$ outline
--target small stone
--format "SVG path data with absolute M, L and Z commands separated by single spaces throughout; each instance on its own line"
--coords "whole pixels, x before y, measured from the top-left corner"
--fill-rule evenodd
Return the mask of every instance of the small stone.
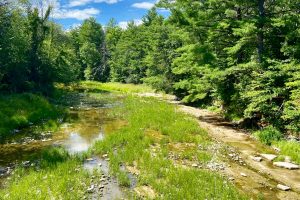
M 273 147 L 273 148 L 276 152 L 280 152 L 281 150 L 277 147 Z
M 228 180 L 232 181 L 235 180 L 233 177 L 229 177 Z
M 242 175 L 240 176 L 246 177 L 248 176 L 244 173 L 239 173 Z
M 95 186 L 93 185 L 91 185 L 87 190 L 88 193 L 93 193 L 94 191 Z
M 277 156 L 273 154 L 259 154 L 264 158 L 265 158 L 270 161 L 273 161 Z
M 85 160 L 87 161 L 94 161 L 96 159 L 92 158 L 88 158 L 88 159 Z
M 295 169 L 299 169 L 299 165 L 293 164 L 294 163 L 284 162 L 274 162 L 273 165 L 275 166 L 284 168 L 292 170 Z
M 102 165 L 102 163 L 98 163 L 98 166 L 101 167 Z
M 198 164 L 194 163 L 193 162 L 192 167 L 193 167 L 197 168 L 198 166 Z
M 108 157 L 108 154 L 105 154 L 101 157 L 106 158 Z
M 99 189 L 103 189 L 105 186 L 103 185 L 99 185 Z
M 256 156 L 250 156 L 251 159 L 257 162 L 261 162 L 262 161 L 262 157 Z
M 279 184 L 278 183 L 277 188 L 284 191 L 287 191 L 291 189 L 289 186 L 281 185 L 283 184 Z

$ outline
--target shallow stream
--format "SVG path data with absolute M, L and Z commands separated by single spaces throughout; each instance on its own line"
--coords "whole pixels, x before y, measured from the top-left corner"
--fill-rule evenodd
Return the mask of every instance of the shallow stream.
M 72 93 L 74 94 L 67 95 L 61 100 L 57 102 L 60 105 L 68 106 L 69 114 L 65 122 L 62 123 L 60 129 L 55 132 L 36 133 L 33 127 L 20 131 L 16 131 L 23 137 L 17 137 L 6 143 L 0 145 L 0 178 L 4 179 L 8 177 L 13 168 L 17 164 L 33 163 L 34 160 L 43 149 L 50 146 L 62 146 L 71 154 L 81 153 L 87 151 L 95 141 L 102 140 L 104 139 L 105 135 L 125 125 L 124 121 L 115 119 L 108 114 L 111 108 L 116 105 L 120 105 L 122 100 L 122 96 L 118 96 L 110 93 L 105 93 L 101 94 L 101 98 L 96 98 L 86 93 Z M 109 167 L 108 160 L 94 156 L 94 157 L 87 159 L 83 164 L 84 168 L 92 172 L 96 168 L 101 170 L 104 177 L 108 177 L 108 180 L 103 188 L 102 199 L 111 199 L 122 198 L 124 195 L 116 180 L 109 175 Z M 94 199 L 99 199 L 95 197 Z

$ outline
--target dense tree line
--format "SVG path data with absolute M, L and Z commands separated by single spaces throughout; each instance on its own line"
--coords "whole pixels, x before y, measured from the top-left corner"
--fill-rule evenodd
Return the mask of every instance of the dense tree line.
M 147 83 L 159 90 L 163 90 L 175 94 L 185 102 L 201 106 L 212 106 L 220 108 L 226 117 L 232 120 L 244 119 L 250 126 L 265 127 L 271 125 L 280 130 L 299 134 L 300 126 L 300 67 L 299 63 L 300 55 L 300 5 L 298 1 L 282 0 L 277 1 L 269 0 L 243 1 L 237 0 L 232 1 L 210 0 L 203 1 L 187 0 L 179 0 L 173 1 L 161 0 L 159 6 L 170 10 L 171 15 L 165 20 L 153 9 L 143 18 L 143 25 L 136 27 L 132 22 L 125 31 L 115 27 L 114 31 L 115 37 L 111 36 L 112 30 L 106 34 L 109 41 L 114 40 L 110 53 L 111 80 L 116 81 L 134 83 Z
M 101 25 L 92 18 L 84 21 L 80 28 L 77 28 L 70 31 L 64 31 L 62 27 L 50 20 L 50 17 L 52 8 L 36 7 L 32 5 L 29 1 L 21 1 L 18 3 L 7 2 L 0 3 L 0 91 L 21 92 L 27 91 L 40 92 L 48 95 L 52 91 L 53 83 L 58 82 L 67 83 L 83 79 L 104 81 L 108 75 L 108 68 L 106 65 L 106 53 L 104 32 Z
M 155 8 L 151 9 L 143 18 L 143 25 L 137 25 L 133 22 L 129 23 L 126 29 L 121 29 L 113 19 L 103 27 L 92 18 L 84 21 L 81 26 L 70 31 L 65 31 L 49 19 L 51 7 L 42 16 L 39 8 L 34 8 L 27 3 L 22 4 L 23 9 L 3 2 L 0 7 L 0 89 L 17 92 L 30 90 L 47 91 L 53 82 L 69 82 L 81 80 L 113 81 L 138 84 L 143 83 L 149 84 L 158 90 L 162 90 L 174 94 L 184 102 L 200 106 L 212 106 L 220 109 L 226 117 L 232 120 L 246 119 L 257 127 L 265 127 L 271 125 L 277 129 L 299 134 L 300 128 L 300 7 L 299 2 L 290 0 L 245 0 L 224 1 L 220 0 L 161 0 L 157 6 L 170 10 L 170 16 L 165 18 L 158 14 Z

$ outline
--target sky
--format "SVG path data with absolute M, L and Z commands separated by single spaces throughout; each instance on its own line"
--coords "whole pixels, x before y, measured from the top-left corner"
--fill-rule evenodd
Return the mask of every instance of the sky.
M 62 25 L 66 30 L 80 25 L 83 20 L 91 17 L 95 17 L 97 21 L 103 25 L 107 24 L 110 19 L 113 18 L 116 20 L 120 27 L 125 28 L 128 22 L 132 20 L 138 25 L 142 23 L 141 20 L 143 16 L 147 13 L 147 11 L 153 7 L 158 0 L 43 0 L 43 6 L 45 7 L 50 4 L 54 7 L 51 17 L 54 21 Z M 158 10 L 158 12 L 164 16 L 168 16 L 168 12 L 165 10 Z M 38 2 L 38 0 L 35 1 Z

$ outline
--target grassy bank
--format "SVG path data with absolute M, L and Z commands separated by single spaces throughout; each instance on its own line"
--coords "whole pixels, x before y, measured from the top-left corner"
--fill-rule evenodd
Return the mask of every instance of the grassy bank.
M 58 88 L 70 91 L 74 91 L 83 90 L 87 92 L 96 92 L 94 93 L 108 92 L 129 93 L 137 93 L 154 92 L 154 89 L 146 85 L 141 85 L 127 84 L 112 82 L 104 83 L 93 81 L 81 81 L 80 83 L 68 85 L 68 86 L 62 84 L 58 84 L 57 83 L 56 88 Z
M 212 155 L 209 149 L 213 144 L 205 131 L 200 129 L 196 121 L 189 117 L 181 113 L 177 112 L 175 107 L 166 103 L 150 98 L 128 97 L 124 102 L 124 106 L 115 109 L 113 114 L 117 117 L 122 118 L 128 122 L 127 126 L 109 135 L 102 141 L 97 142 L 92 149 L 94 153 L 101 155 L 105 153 L 109 155 L 112 173 L 117 176 L 121 184 L 125 186 L 129 186 L 130 182 L 126 171 L 119 166 L 124 166 L 127 170 L 135 174 L 139 174 L 136 190 L 149 191 L 144 194 L 147 198 L 166 199 L 244 199 L 231 184 L 219 175 L 208 170 L 192 167 L 192 165 L 203 166 L 212 159 Z
M 63 110 L 49 103 L 49 101 L 44 97 L 38 95 L 30 94 L 15 94 L 11 95 L 0 95 L 0 119 L 0 141 L 4 140 L 12 135 L 14 129 L 19 129 L 27 127 L 34 124 L 35 125 L 39 124 L 43 127 L 48 129 L 55 128 L 57 124 L 57 119 L 62 116 Z
M 254 133 L 254 134 L 258 140 L 264 144 L 274 146 L 280 149 L 279 156 L 278 160 L 285 160 L 285 156 L 286 156 L 290 157 L 292 161 L 298 164 L 300 164 L 300 143 L 296 141 L 291 141 L 285 140 L 282 133 L 278 130 L 271 126 L 270 126 L 261 130 Z
M 28 168 L 20 167 L 15 171 L 8 183 L 8 187 L 0 191 L 0 199 L 7 200 L 13 200 L 20 199 L 24 200 L 41 199 L 83 199 L 86 194 L 86 190 L 90 184 L 90 178 L 92 175 L 82 168 L 82 161 L 79 157 L 71 156 L 62 148 L 51 148 L 43 151 L 39 160 L 39 164 Z M 93 175 L 97 176 L 96 171 Z

